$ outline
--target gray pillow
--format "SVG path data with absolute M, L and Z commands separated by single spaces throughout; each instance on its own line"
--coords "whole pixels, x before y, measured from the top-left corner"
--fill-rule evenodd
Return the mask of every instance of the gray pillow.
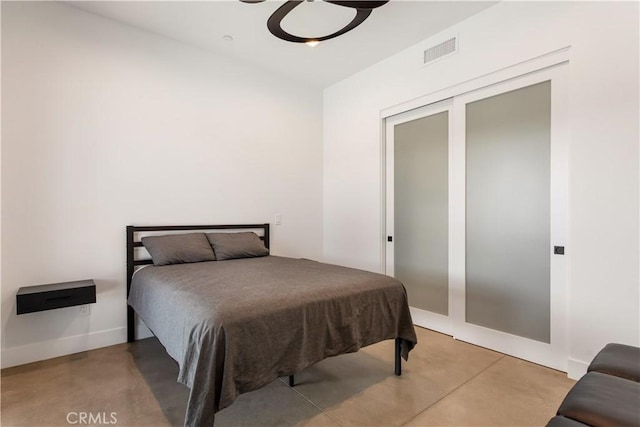
M 220 261 L 223 260 L 254 257 L 260 257 L 269 255 L 269 249 L 266 248 L 260 238 L 254 232 L 242 232 L 238 233 L 209 233 L 206 235 L 215 253 L 216 259 Z
M 203 262 L 206 261 L 215 261 L 216 257 L 204 233 L 189 233 L 187 234 L 181 234 L 143 237 L 141 241 L 152 257 L 153 262 L 155 266 L 173 264 Z

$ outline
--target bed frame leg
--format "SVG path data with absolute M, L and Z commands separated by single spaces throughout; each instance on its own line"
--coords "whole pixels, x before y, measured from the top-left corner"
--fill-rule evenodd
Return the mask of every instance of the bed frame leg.
M 401 356 L 402 342 L 402 338 L 396 338 L 395 341 L 395 375 L 400 377 L 402 368 L 401 367 Z
M 288 383 L 290 387 L 294 387 L 295 386 L 294 375 L 289 375 L 288 378 Z
M 127 342 L 131 343 L 135 341 L 135 314 L 133 309 L 131 306 L 127 306 Z

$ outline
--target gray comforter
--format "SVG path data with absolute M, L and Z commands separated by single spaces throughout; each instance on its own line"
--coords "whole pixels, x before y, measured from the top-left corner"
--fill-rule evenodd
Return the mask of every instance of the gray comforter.
M 267 257 L 162 266 L 149 266 L 138 271 L 134 276 L 128 302 L 180 366 L 178 381 L 191 388 L 185 422 L 189 426 L 212 426 L 216 412 L 230 405 L 239 394 L 261 388 L 280 376 L 291 375 L 327 357 L 355 351 L 362 347 L 384 340 L 399 337 L 404 339 L 402 354 L 405 359 L 417 341 L 403 285 L 399 281 L 384 275 L 306 260 L 267 256 Z

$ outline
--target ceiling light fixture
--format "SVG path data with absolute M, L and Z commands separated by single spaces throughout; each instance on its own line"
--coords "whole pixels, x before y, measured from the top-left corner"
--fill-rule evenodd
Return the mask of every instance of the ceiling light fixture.
M 270 32 L 275 36 L 283 40 L 296 43 L 304 43 L 310 46 L 316 46 L 319 42 L 331 39 L 346 33 L 352 30 L 364 22 L 369 16 L 374 9 L 386 4 L 390 0 L 374 1 L 365 1 L 357 0 L 353 1 L 331 0 L 323 0 L 329 3 L 345 7 L 356 9 L 356 14 L 352 21 L 347 24 L 344 28 L 326 36 L 318 37 L 302 37 L 290 34 L 283 29 L 281 25 L 282 20 L 296 7 L 303 3 L 305 0 L 288 0 L 271 15 L 267 22 L 267 26 Z M 266 0 L 239 0 L 245 3 L 260 3 Z

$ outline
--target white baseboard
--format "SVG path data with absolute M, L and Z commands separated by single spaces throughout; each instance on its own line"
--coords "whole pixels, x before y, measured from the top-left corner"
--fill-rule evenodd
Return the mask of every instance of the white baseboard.
M 0 359 L 1 363 L 1 368 L 6 368 L 81 352 L 118 344 L 123 343 L 127 341 L 127 332 L 125 327 L 112 329 L 39 342 L 3 349 L 2 350 Z M 141 322 L 136 323 L 136 339 L 142 339 L 154 336 L 152 332 Z
M 140 321 L 136 324 L 136 327 L 135 334 L 136 340 L 148 338 L 154 336 L 152 332 Z
M 39 342 L 13 347 L 2 349 L 1 356 L 1 367 L 5 368 L 62 356 L 85 351 L 117 344 L 124 343 L 127 339 L 125 327 L 112 329 Z
M 567 367 L 567 374 L 568 378 L 572 379 L 577 380 L 587 373 L 587 370 L 590 363 L 586 362 L 570 358 L 569 357 Z

